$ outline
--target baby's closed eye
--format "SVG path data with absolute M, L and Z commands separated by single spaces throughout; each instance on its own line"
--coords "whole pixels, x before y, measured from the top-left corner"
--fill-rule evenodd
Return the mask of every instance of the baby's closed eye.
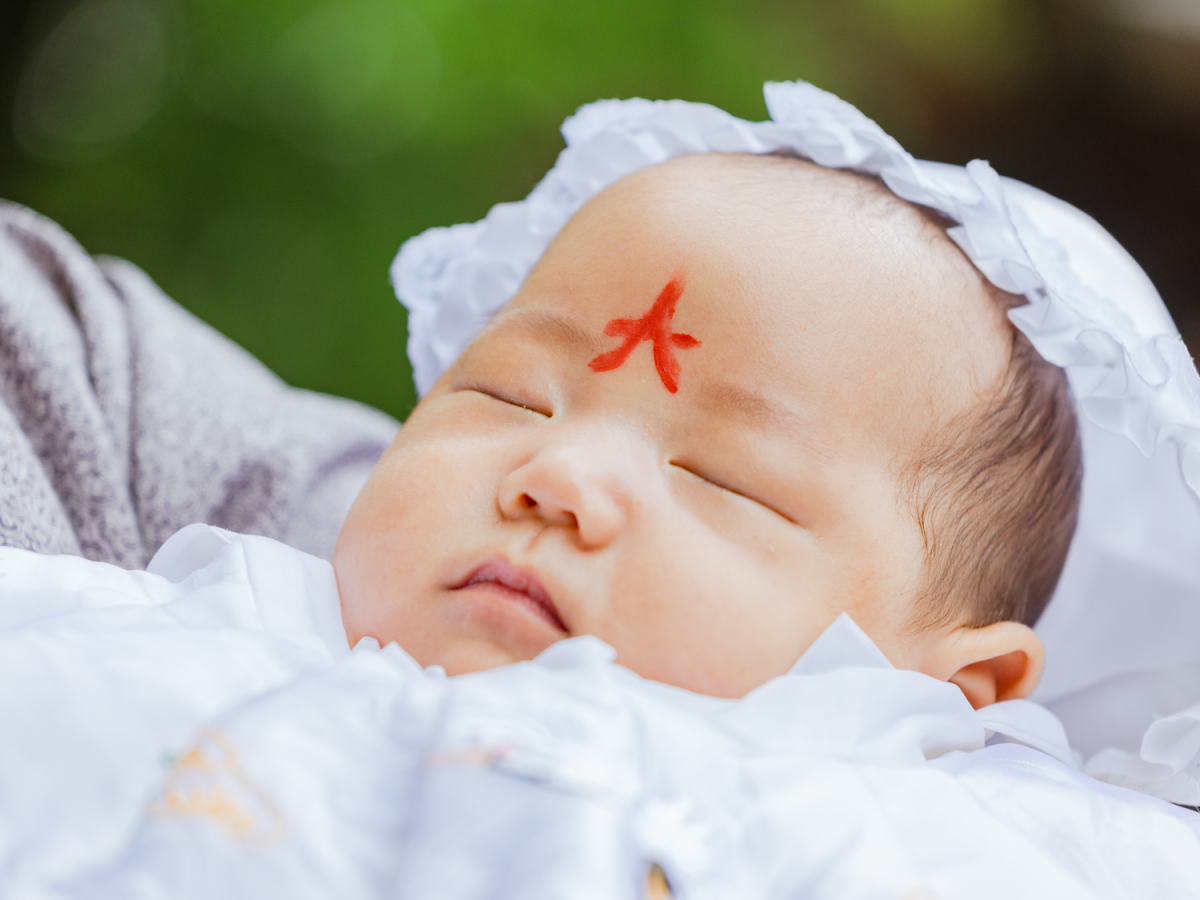
M 553 416 L 553 410 L 544 401 L 527 396 L 519 391 L 503 389 L 493 385 L 488 385 L 469 383 L 458 388 L 456 390 L 476 393 L 504 404 L 522 409 L 549 418 Z
M 713 474 L 706 468 L 690 462 L 673 460 L 669 464 L 672 468 L 680 471 L 691 477 L 691 480 L 701 482 L 712 488 L 762 508 L 792 524 L 798 524 L 794 519 L 771 502 L 764 499 L 761 492 L 738 486 L 719 476 Z

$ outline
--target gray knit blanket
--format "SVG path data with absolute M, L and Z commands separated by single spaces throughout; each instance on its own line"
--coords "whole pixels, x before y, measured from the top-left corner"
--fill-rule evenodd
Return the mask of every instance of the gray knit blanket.
M 46 553 L 74 554 L 128 568 L 142 568 L 167 537 L 186 524 L 200 522 L 277 539 L 328 559 L 344 514 L 371 467 L 398 430 L 395 420 L 357 403 L 290 388 L 245 351 L 175 304 L 138 268 L 121 260 L 91 257 L 60 227 L 23 207 L 0 201 L 0 544 Z

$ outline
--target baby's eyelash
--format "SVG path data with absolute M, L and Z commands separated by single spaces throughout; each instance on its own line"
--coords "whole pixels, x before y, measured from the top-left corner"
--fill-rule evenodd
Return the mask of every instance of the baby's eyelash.
M 668 464 L 679 469 L 721 490 L 752 502 L 774 513 L 792 524 L 798 524 L 789 516 L 771 504 L 751 495 L 745 493 L 724 483 L 702 473 L 683 463 L 672 461 Z
M 519 399 L 498 392 L 494 389 L 476 385 L 466 385 L 461 389 L 482 394 L 503 403 L 536 413 L 547 418 L 552 417 L 553 413 L 549 410 Z

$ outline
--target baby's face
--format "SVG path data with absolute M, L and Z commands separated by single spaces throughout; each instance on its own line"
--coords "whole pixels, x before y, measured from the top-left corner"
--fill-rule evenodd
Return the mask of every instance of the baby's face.
M 896 665 L 938 676 L 940 631 L 915 632 L 910 623 L 926 550 L 898 483 L 898 472 L 927 430 L 977 401 L 978 391 L 997 380 L 1007 357 L 1001 321 L 975 270 L 948 241 L 907 210 L 885 218 L 857 193 L 872 190 L 844 175 L 794 161 L 708 155 L 676 160 L 626 177 L 590 201 L 555 240 L 520 291 L 421 402 L 377 467 L 344 523 L 334 561 L 348 635 L 397 642 L 423 665 L 439 664 L 454 675 L 532 658 L 558 640 L 589 633 L 615 647 L 619 663 L 646 677 L 711 695 L 735 697 L 787 671 L 840 612 L 848 612 Z

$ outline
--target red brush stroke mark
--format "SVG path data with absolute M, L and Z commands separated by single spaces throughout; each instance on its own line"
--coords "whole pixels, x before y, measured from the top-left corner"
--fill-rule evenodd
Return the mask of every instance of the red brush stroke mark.
M 612 371 L 622 365 L 640 342 L 648 340 L 652 341 L 655 366 L 665 387 L 672 393 L 677 393 L 680 367 L 671 347 L 686 349 L 699 346 L 701 342 L 690 335 L 671 332 L 671 322 L 675 312 L 677 302 L 683 291 L 682 279 L 673 279 L 663 289 L 649 311 L 639 319 L 616 318 L 607 323 L 604 332 L 608 336 L 625 338 L 623 343 L 615 349 L 597 356 L 587 365 L 596 372 Z

